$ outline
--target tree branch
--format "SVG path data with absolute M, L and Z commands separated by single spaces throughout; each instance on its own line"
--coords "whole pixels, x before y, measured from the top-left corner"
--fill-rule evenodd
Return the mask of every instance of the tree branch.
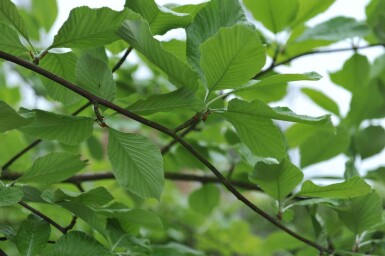
M 274 218 L 255 205 L 240 193 L 221 173 L 218 169 L 214 166 L 202 155 L 191 146 L 188 142 L 168 128 L 164 126 L 133 113 L 91 93 L 72 83 L 50 72 L 19 58 L 4 52 L 0 51 L 0 58 L 17 64 L 44 76 L 49 79 L 56 82 L 61 85 L 82 96 L 92 102 L 97 103 L 113 110 L 125 116 L 168 135 L 186 148 L 191 154 L 211 170 L 218 179 L 236 198 L 242 202 L 252 210 L 280 229 L 297 239 L 322 252 L 334 253 L 334 252 L 315 242 L 310 240 L 291 230 L 282 224 Z

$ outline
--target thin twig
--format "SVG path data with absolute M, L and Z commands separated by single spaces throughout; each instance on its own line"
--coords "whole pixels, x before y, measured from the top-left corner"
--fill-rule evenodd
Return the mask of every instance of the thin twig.
M 64 233 L 66 233 L 73 228 L 76 224 L 77 220 L 77 216 L 73 216 L 71 221 L 70 224 L 65 227 L 64 228 Z
M 112 73 L 113 73 L 118 70 L 121 66 L 126 60 L 128 56 L 132 50 L 134 48 L 131 47 L 127 48 L 127 49 L 124 54 L 119 60 L 116 64 L 112 69 Z
M 194 130 L 196 130 L 196 126 L 198 125 L 198 122 L 194 122 L 194 123 L 181 133 L 179 136 L 183 138 L 184 137 L 189 133 Z M 177 142 L 174 138 L 172 141 L 163 147 L 162 146 L 161 151 L 162 155 L 166 154 L 171 148 L 171 147 L 177 143 Z

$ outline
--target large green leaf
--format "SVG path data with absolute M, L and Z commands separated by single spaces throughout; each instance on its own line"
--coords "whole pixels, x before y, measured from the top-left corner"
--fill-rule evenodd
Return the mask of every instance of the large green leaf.
M 34 114 L 34 118 L 32 122 L 28 125 L 19 129 L 22 132 L 29 135 L 43 139 L 52 140 L 57 140 L 60 142 L 67 144 L 78 144 L 86 139 L 91 136 L 94 122 L 93 118 L 85 117 L 80 117 L 61 115 L 48 112 L 40 110 L 33 110 L 28 113 Z
M 50 226 L 46 221 L 32 214 L 31 213 L 26 220 L 22 222 L 17 233 L 15 240 L 16 245 L 20 255 L 30 256 L 37 255 L 46 245 L 49 239 L 51 231 Z
M 117 181 L 121 187 L 132 192 L 142 198 L 147 198 L 151 197 L 159 199 L 164 185 L 163 162 L 159 148 L 145 137 L 138 134 L 133 134 L 123 133 L 109 128 L 108 155 L 109 159 L 113 168 L 113 171 Z
M 252 78 L 255 74 L 259 72 L 265 63 L 266 55 L 258 34 L 253 28 L 243 24 L 239 24 L 229 28 L 221 28 L 216 35 L 204 42 L 200 47 L 201 57 L 200 62 L 201 68 L 204 74 L 206 86 L 211 91 L 233 88 L 243 84 Z
M 165 7 L 158 7 L 154 0 L 145 0 L 147 1 L 139 0 L 126 0 L 125 6 L 138 13 L 145 19 L 147 20 L 150 25 L 151 31 L 153 35 L 163 34 L 172 29 L 176 28 L 185 27 L 189 25 L 192 20 L 192 16 L 188 14 L 175 12 Z
M 350 138 L 348 133 L 345 128 L 341 127 L 337 127 L 337 133 L 335 134 L 325 131 L 319 131 L 313 134 L 306 140 L 300 145 L 301 161 L 301 167 L 303 167 L 319 162 L 329 159 L 339 154 L 344 152 L 348 147 L 350 143 Z
M 238 0 L 212 0 L 205 5 L 198 13 L 191 24 L 186 30 L 187 38 L 187 55 L 188 61 L 196 71 L 200 71 L 200 45 L 213 36 L 223 27 L 230 27 L 239 23 L 245 23 L 246 19 L 241 6 Z
M 325 0 L 321 1 L 307 0 L 297 0 L 299 5 L 298 8 L 295 21 L 290 25 L 293 27 L 299 25 L 319 14 L 323 12 L 331 6 L 335 1 L 336 0 Z
M 23 198 L 24 194 L 22 190 L 18 188 L 14 187 L 7 187 L 0 185 L 0 207 L 16 204 L 17 203 Z
M 20 182 L 31 182 L 43 184 L 47 184 L 59 182 L 64 180 L 72 176 L 76 173 L 81 170 L 86 166 L 86 162 L 79 159 L 79 156 L 72 155 L 67 153 L 52 153 L 39 158 L 33 164 L 18 180 Z
M 29 38 L 25 22 L 24 21 L 18 12 L 17 8 L 14 3 L 13 3 L 9 0 L 3 0 L 1 1 L 0 2 L 0 22 L 3 23 L 7 24 L 11 26 L 17 31 L 29 42 Z
M 296 17 L 297 12 L 298 8 L 298 2 L 290 0 L 244 0 L 245 5 L 252 13 L 254 18 L 259 21 L 268 29 L 274 33 L 280 32 L 289 26 Z
M 332 184 L 324 186 L 319 186 L 313 183 L 312 181 L 308 180 L 304 182 L 300 190 L 297 195 L 299 196 L 310 197 L 332 198 L 345 199 L 352 198 L 365 195 L 371 192 L 371 188 L 361 177 L 355 176 L 343 182 L 339 183 Z
M 52 44 L 48 49 L 57 48 L 80 48 L 78 49 L 92 48 L 111 43 L 119 39 L 117 32 L 122 22 L 126 19 L 130 17 L 130 12 L 126 9 L 120 12 L 114 11 L 105 7 L 97 9 L 92 9 L 85 6 L 72 9 L 68 18 L 64 23 L 55 36 Z
M 28 53 L 28 49 L 21 43 L 18 35 L 15 30 L 10 27 L 6 24 L 0 23 L 0 32 L 2 36 L 0 38 L 0 48 L 1 50 L 13 55 L 20 56 L 29 54 Z
M 213 185 L 207 184 L 196 190 L 191 193 L 189 197 L 189 204 L 192 209 L 198 213 L 199 213 L 205 216 L 209 215 L 219 203 L 220 201 L 220 191 L 216 185 Z
M 115 98 L 116 90 L 116 85 L 111 72 L 106 63 L 99 59 L 95 58 L 88 54 L 83 54 L 79 59 L 76 64 L 76 79 L 78 84 L 85 89 L 90 92 L 106 100 L 111 101 Z
M 26 119 L 21 116 L 12 108 L 7 104 L 4 101 L 0 100 L 0 132 L 6 132 L 6 131 L 14 129 L 27 125 L 31 120 Z
M 182 88 L 166 94 L 153 95 L 144 100 L 141 99 L 137 101 L 130 105 L 127 109 L 138 114 L 143 115 L 148 115 L 159 112 L 169 112 L 175 110 L 180 110 L 201 111 L 205 108 L 203 101 L 197 99 L 192 91 L 186 88 Z
M 60 255 L 67 256 L 73 255 L 82 256 L 96 255 L 101 256 L 112 256 L 113 254 L 106 248 L 94 238 L 82 232 L 78 231 L 73 231 L 69 233 L 60 237 L 58 241 L 57 241 L 48 255 L 51 256 L 56 256 Z
M 301 91 L 305 94 L 315 103 L 326 110 L 327 110 L 332 113 L 333 113 L 338 116 L 340 115 L 339 110 L 339 108 L 336 102 L 324 94 L 320 91 L 309 88 L 302 88 Z
M 359 131 L 358 131 L 354 138 L 354 146 L 357 153 L 360 154 L 361 158 L 364 159 L 379 153 L 384 149 L 385 145 L 385 129 L 381 126 L 369 126 L 364 129 Z
M 297 38 L 297 41 L 304 41 L 309 39 L 318 40 L 326 40 L 337 41 L 353 37 L 362 37 L 367 35 L 370 30 L 364 22 L 357 22 L 354 18 L 344 17 L 336 17 L 317 25 L 316 26 L 305 31 L 301 36 Z
M 75 69 L 77 58 L 75 54 L 71 52 L 67 52 L 69 53 L 57 54 L 49 53 L 41 60 L 39 64 L 42 68 L 47 70 L 71 82 L 76 82 L 75 77 Z M 42 76 L 42 81 L 49 96 L 53 99 L 61 102 L 66 105 L 74 103 L 80 100 L 81 98 L 79 95 L 64 87 Z
M 354 234 L 359 235 L 366 230 L 367 230 L 374 225 L 381 222 L 382 218 L 382 206 L 381 199 L 375 191 L 374 191 L 364 196 L 351 199 L 348 206 L 344 207 L 337 208 L 338 214 L 340 219 Z
M 277 200 L 282 200 L 302 181 L 303 177 L 303 173 L 293 164 L 287 159 L 283 159 L 280 163 L 264 161 L 257 162 L 252 173 L 251 172 L 249 176 L 249 180 L 261 187 L 264 191 L 266 193 L 272 197 Z
M 124 40 L 141 53 L 151 62 L 157 66 L 167 74 L 172 83 L 179 87 L 183 86 L 188 88 L 193 91 L 196 90 L 198 83 L 198 76 L 189 66 L 181 61 L 171 53 L 164 49 L 159 41 L 152 37 L 148 22 L 138 17 L 134 19 L 125 21 L 119 30 L 119 34 L 122 38 Z

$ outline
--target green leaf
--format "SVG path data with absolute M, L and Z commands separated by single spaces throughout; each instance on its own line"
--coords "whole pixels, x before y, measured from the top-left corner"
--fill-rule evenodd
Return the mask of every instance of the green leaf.
M 150 115 L 154 113 L 161 112 L 170 112 L 174 110 L 184 110 L 197 111 L 202 111 L 205 107 L 204 103 L 196 98 L 193 92 L 186 88 L 182 88 L 166 94 L 153 95 L 144 100 L 141 99 L 137 101 L 130 105 L 127 109 L 135 113 L 142 115 Z
M 272 197 L 277 200 L 282 200 L 302 181 L 303 177 L 303 173 L 294 165 L 287 159 L 283 159 L 279 164 L 274 162 L 262 161 L 257 162 L 252 173 L 251 172 L 249 176 L 249 180 L 261 187 L 264 191 L 266 193 Z
M 85 6 L 72 9 L 67 20 L 64 23 L 55 36 L 53 44 L 47 49 L 58 48 L 80 48 L 78 49 L 92 48 L 108 44 L 113 42 L 119 39 L 117 32 L 121 24 L 125 19 L 129 18 L 131 13 L 126 9 L 120 12 L 114 11 L 106 7 L 96 9 L 92 9 Z
M 32 214 L 31 213 L 26 220 L 22 222 L 17 233 L 15 240 L 16 246 L 21 256 L 22 255 L 31 256 L 36 255 L 45 247 L 47 243 L 50 236 L 51 230 L 50 225 L 44 220 Z
M 92 136 L 86 141 L 89 152 L 93 158 L 94 158 L 97 160 L 102 160 L 104 157 L 104 150 L 103 146 L 99 140 L 93 136 Z
M 385 168 L 384 166 L 380 166 L 374 170 L 368 171 L 365 177 L 367 179 L 369 179 L 377 181 L 384 182 L 385 184 Z
M 32 12 L 40 15 L 36 15 L 36 18 L 41 26 L 48 32 L 54 23 L 56 19 L 58 14 L 58 10 L 57 1 L 33 0 L 32 3 Z
M 181 61 L 185 63 L 187 63 L 186 50 L 186 42 L 184 41 L 173 39 L 171 40 L 162 42 L 162 47 L 167 51 L 173 54 Z
M 76 64 L 76 80 L 79 85 L 91 93 L 96 95 L 106 100 L 111 101 L 115 98 L 116 90 L 116 85 L 111 72 L 106 63 L 99 59 L 95 58 L 88 54 L 83 54 L 79 59 Z
M 138 228 L 143 227 L 150 229 L 159 230 L 163 229 L 163 225 L 161 219 L 155 214 L 149 211 L 141 209 L 131 209 L 129 210 L 117 212 L 116 214 L 113 214 L 121 223 L 123 227 L 127 228 L 125 229 L 131 229 L 135 224 Z
M 167 256 L 171 255 L 176 256 L 202 256 L 205 254 L 201 252 L 188 247 L 182 244 L 180 244 L 173 242 L 171 242 L 165 245 L 156 245 L 152 246 L 154 255 L 161 256 Z
M 19 129 L 22 132 L 29 135 L 43 139 L 52 140 L 56 140 L 63 143 L 73 145 L 78 144 L 86 139 L 91 136 L 94 122 L 93 118 L 85 117 L 80 117 L 61 115 L 53 113 L 40 110 L 33 110 L 29 112 L 35 114 L 35 116 L 33 121 L 28 125 Z
M 268 29 L 273 33 L 277 33 L 283 30 L 289 26 L 292 21 L 296 18 L 298 7 L 298 2 L 290 0 L 244 0 L 244 4 L 252 13 L 254 18 L 259 21 Z
M 7 104 L 4 101 L 0 100 L 0 132 L 6 132 L 6 131 L 14 129 L 27 125 L 31 120 L 26 119 L 21 116 L 12 108 Z
M 339 218 L 354 234 L 359 235 L 363 232 L 367 230 L 374 225 L 382 221 L 382 204 L 380 198 L 375 191 L 374 191 L 364 196 L 351 199 L 348 206 L 344 207 L 337 208 Z
M 119 31 L 119 35 L 134 48 L 141 53 L 151 62 L 157 66 L 168 75 L 170 82 L 174 83 L 178 87 L 186 87 L 193 91 L 196 91 L 198 77 L 196 73 L 186 64 L 181 61 L 171 53 L 164 49 L 159 41 L 152 37 L 148 22 L 138 17 L 136 19 L 126 20 L 121 27 Z
M 329 133 L 331 132 L 321 131 L 315 133 L 306 140 L 300 145 L 301 161 L 301 167 L 305 167 L 309 165 L 329 159 L 339 154 L 344 152 L 348 147 L 350 143 L 350 138 L 348 132 L 341 126 L 337 128 L 337 133 L 335 134 Z
M 53 194 L 52 201 L 54 203 L 59 203 L 67 201 L 76 202 L 90 206 L 94 207 L 98 206 L 102 206 L 108 203 L 114 199 L 112 195 L 103 187 L 97 187 L 86 192 L 82 192 L 80 193 L 68 191 L 60 189 L 56 190 Z
M 9 0 L 4 0 L 0 1 L 0 22 L 3 23 L 7 24 L 11 26 L 17 31 L 29 42 L 29 38 L 25 22 L 24 21 L 18 12 L 16 5 Z
M 302 88 L 301 91 L 305 94 L 315 103 L 326 110 L 338 116 L 340 115 L 339 110 L 337 103 L 327 96 L 320 91 L 309 88 Z
M 22 199 L 24 195 L 23 191 L 18 188 L 13 187 L 9 187 L 1 186 L 0 184 L 0 207 L 11 205 L 18 203 Z
M 297 0 L 299 4 L 295 21 L 291 24 L 291 27 L 294 27 L 298 25 L 303 23 L 319 14 L 320 14 L 327 10 L 335 1 L 336 0 L 325 0 L 321 1 L 305 0 Z
M 75 83 L 75 69 L 77 58 L 75 54 L 71 52 L 66 53 L 58 54 L 49 53 L 41 60 L 39 64 L 42 68 L 47 70 L 54 74 L 63 78 L 71 82 Z M 45 77 L 41 77 L 44 86 L 48 95 L 54 100 L 62 102 L 65 105 L 71 104 L 79 101 L 81 98 L 79 95 Z
M 183 28 L 187 26 L 191 23 L 193 17 L 188 14 L 184 13 L 178 13 L 169 9 L 165 7 L 160 7 L 156 4 L 154 0 L 148 0 L 144 1 L 140 0 L 126 0 L 125 6 L 134 11 L 140 14 L 143 18 L 147 20 L 150 25 L 151 31 L 153 35 L 161 35 L 172 29 L 179 28 Z
M 109 159 L 113 168 L 113 171 L 117 181 L 121 187 L 132 192 L 142 198 L 147 198 L 151 197 L 159 199 L 163 188 L 164 182 L 163 160 L 159 148 L 145 137 L 138 134 L 133 134 L 123 133 L 109 128 L 108 155 Z
M 357 153 L 360 154 L 361 158 L 364 159 L 379 153 L 382 151 L 385 146 L 385 129 L 381 126 L 369 126 L 364 129 L 359 131 L 354 138 L 354 146 Z
M 336 17 L 331 19 L 305 31 L 301 36 L 297 38 L 297 41 L 304 41 L 309 39 L 318 40 L 326 40 L 337 41 L 342 40 L 347 38 L 358 37 L 363 37 L 367 35 L 370 31 L 365 22 L 358 22 L 353 18 L 345 17 L 339 16 L 341 17 Z
M 13 228 L 13 227 L 7 225 L 1 224 L 0 225 L 0 234 L 3 234 L 7 239 L 8 240 L 12 242 L 13 243 L 15 243 L 16 232 L 15 231 Z
M 216 185 L 207 184 L 192 192 L 189 197 L 189 204 L 192 209 L 196 212 L 201 214 L 205 216 L 208 216 L 215 208 L 219 203 L 220 201 L 220 191 Z
M 297 195 L 307 197 L 313 197 L 330 198 L 345 199 L 352 198 L 365 195 L 371 192 L 371 188 L 361 177 L 355 176 L 343 182 L 324 186 L 319 186 L 313 183 L 312 181 L 308 180 L 304 182 L 300 190 Z
M 72 176 L 81 170 L 86 166 L 86 162 L 79 159 L 79 156 L 72 155 L 67 153 L 52 153 L 39 158 L 34 162 L 34 164 L 16 181 L 20 182 L 25 183 L 31 182 L 43 184 L 47 184 L 59 182 L 64 180 Z
M 236 24 L 248 22 L 247 21 L 242 8 L 238 0 L 211 0 L 198 12 L 190 26 L 186 29 L 187 41 L 187 57 L 188 61 L 195 71 L 200 72 L 200 75 L 203 75 L 200 68 L 200 45 L 213 36 L 218 32 L 220 28 L 226 27 L 230 27 Z
M 304 124 L 298 123 L 289 127 L 285 132 L 285 136 L 287 140 L 288 145 L 291 147 L 295 147 L 299 146 L 309 139 L 309 138 L 315 134 L 316 134 L 322 130 L 323 131 L 333 134 L 335 134 L 335 130 L 331 130 L 326 127 L 320 127 Z
M 15 30 L 10 27 L 6 24 L 0 23 L 0 32 L 2 36 L 1 35 L 0 42 L 0 49 L 3 51 L 16 56 L 23 56 L 28 54 L 28 49 L 21 43 L 18 35 Z
M 216 35 L 204 42 L 200 47 L 201 56 L 200 65 L 204 74 L 206 85 L 209 91 L 213 91 L 225 89 L 234 88 L 247 82 L 259 72 L 265 63 L 266 55 L 258 34 L 253 28 L 243 24 L 239 24 L 229 28 L 221 28 Z
M 73 231 L 60 237 L 58 241 L 54 245 L 51 251 L 48 255 L 53 256 L 61 255 L 66 256 L 72 255 L 83 256 L 95 255 L 102 256 L 112 256 L 113 254 L 106 248 L 100 243 L 92 237 L 82 232 L 78 231 Z

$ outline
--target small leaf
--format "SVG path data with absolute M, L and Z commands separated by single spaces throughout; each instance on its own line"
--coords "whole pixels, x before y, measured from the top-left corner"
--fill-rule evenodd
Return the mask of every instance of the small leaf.
M 302 88 L 301 91 L 305 94 L 315 103 L 326 110 L 333 113 L 338 116 L 340 115 L 339 110 L 337 103 L 327 96 L 320 91 L 311 89 L 312 88 Z
M 220 191 L 217 186 L 208 184 L 204 185 L 200 188 L 192 192 L 189 197 L 189 204 L 192 209 L 196 212 L 201 214 L 205 216 L 208 216 L 220 202 Z
M 16 246 L 20 254 L 24 256 L 24 255 L 29 256 L 37 255 L 46 245 L 50 236 L 51 230 L 50 225 L 45 221 L 39 217 L 35 216 L 36 215 L 30 214 L 26 220 L 22 222 L 16 236 L 15 240 Z
M 28 54 L 28 49 L 21 43 L 18 35 L 15 30 L 14 30 L 10 27 L 4 24 L 0 23 L 0 32 L 2 36 L 1 35 L 0 42 L 0 49 L 3 51 L 16 56 L 23 56 Z
M 119 31 L 119 35 L 134 48 L 144 55 L 148 60 L 157 66 L 168 75 L 170 81 L 178 87 L 184 86 L 193 91 L 196 91 L 198 77 L 196 73 L 186 64 L 181 61 L 171 53 L 164 49 L 159 41 L 152 37 L 148 22 L 138 17 L 131 20 L 126 20 L 121 27 Z
M 345 181 L 325 186 L 319 186 L 315 184 L 309 180 L 304 182 L 300 190 L 297 195 L 299 196 L 310 197 L 332 198 L 343 199 L 352 198 L 360 196 L 370 193 L 371 188 L 361 177 L 355 176 Z
M 89 137 L 91 136 L 94 122 L 93 118 L 85 117 L 80 117 L 61 115 L 53 113 L 40 110 L 33 110 L 28 113 L 33 113 L 35 116 L 34 120 L 28 125 L 21 128 L 19 130 L 24 133 L 29 135 L 43 139 L 52 140 L 56 140 L 63 143 L 72 145 L 81 143 Z
M 159 148 L 145 137 L 138 134 L 133 134 L 123 133 L 109 128 L 108 156 L 113 168 L 113 171 L 117 181 L 121 187 L 132 192 L 142 198 L 149 198 L 151 197 L 159 199 L 163 188 L 164 182 L 163 160 Z
M 108 44 L 120 39 L 116 33 L 124 20 L 130 17 L 130 12 L 126 9 L 120 12 L 114 11 L 105 7 L 97 9 L 92 9 L 85 6 L 72 9 L 68 18 L 64 23 L 55 36 L 53 44 L 48 49 L 57 48 L 77 48 L 81 49 L 92 48 Z
M 108 203 L 114 199 L 112 195 L 103 187 L 98 187 L 88 191 L 79 193 L 67 191 L 60 189 L 56 190 L 53 194 L 52 201 L 54 203 L 59 203 L 67 201 L 76 202 L 95 207 L 96 206 L 102 206 Z
M 43 184 L 47 184 L 59 182 L 64 180 L 72 176 L 81 170 L 86 166 L 86 162 L 80 160 L 78 156 L 73 155 L 66 153 L 52 153 L 39 158 L 35 162 L 17 181 L 22 183 L 29 182 L 33 182 Z
M 284 0 L 244 0 L 245 5 L 252 13 L 254 18 L 259 21 L 268 29 L 274 33 L 277 33 L 283 30 L 290 25 L 290 24 L 295 18 L 297 13 L 298 5 L 298 1 Z
M 303 173 L 294 165 L 287 159 L 283 159 L 279 164 L 271 162 L 261 161 L 257 162 L 252 173 L 249 176 L 250 181 L 260 186 L 266 193 L 272 197 L 277 200 L 282 200 L 302 181 L 303 177 Z
M 50 253 L 48 254 L 49 256 L 66 255 L 87 256 L 91 255 L 106 256 L 112 256 L 113 254 L 106 248 L 94 238 L 82 232 L 78 231 L 73 231 L 69 233 L 60 237 L 59 239 L 54 245 Z
M 205 255 L 204 253 L 188 247 L 182 244 L 180 244 L 173 242 L 171 242 L 165 245 L 156 245 L 152 246 L 154 255 L 161 256 L 167 256 L 171 255 L 176 256 L 201 256 Z
M 99 140 L 93 136 L 92 136 L 86 141 L 87 143 L 87 145 L 90 155 L 97 160 L 102 160 L 104 156 L 104 150 L 103 146 Z
M 7 104 L 4 101 L 0 100 L 0 132 L 6 132 L 6 131 L 14 129 L 27 125 L 31 120 L 26 119 L 21 116 L 12 108 Z
M 0 207 L 11 205 L 15 204 L 22 200 L 22 199 L 24 195 L 23 191 L 18 188 L 14 187 L 5 187 L 0 185 Z
M 169 112 L 175 110 L 187 110 L 194 111 L 198 112 L 203 110 L 205 106 L 203 102 L 195 97 L 195 94 L 186 88 L 182 88 L 166 94 L 153 95 L 144 100 L 139 100 L 135 102 L 125 109 L 127 109 L 141 115 L 150 115 L 154 113 L 161 112 Z
M 382 206 L 381 199 L 375 191 L 372 192 L 364 196 L 354 198 L 349 201 L 349 205 L 336 208 L 339 217 L 342 222 L 356 235 L 360 235 L 374 225 L 382 221 Z
M 362 159 L 370 157 L 381 152 L 385 146 L 385 129 L 381 126 L 369 126 L 364 129 L 359 131 L 354 138 L 354 144 L 356 152 L 360 155 Z
M 91 93 L 96 95 L 106 100 L 111 101 L 115 98 L 116 90 L 116 85 L 111 72 L 106 63 L 99 59 L 95 58 L 88 54 L 84 54 L 78 59 L 76 66 L 76 78 L 77 82 L 81 87 L 85 89 Z
M 370 31 L 367 25 L 363 22 L 358 22 L 353 18 L 345 17 L 339 16 L 341 17 L 336 17 L 317 25 L 314 27 L 307 30 L 299 37 L 298 37 L 297 41 L 304 41 L 309 39 L 318 40 L 326 40 L 337 41 L 342 40 L 347 38 L 358 37 L 363 37 L 367 35 Z
M 201 56 L 200 65 L 204 74 L 206 84 L 210 92 L 211 91 L 234 88 L 245 83 L 257 74 L 265 63 L 266 56 L 265 51 L 259 38 L 259 34 L 252 28 L 243 24 L 239 24 L 229 28 L 221 28 L 216 35 L 204 42 L 200 47 Z
M 16 30 L 28 41 L 29 41 L 28 33 L 27 30 L 26 25 L 22 18 L 18 12 L 16 5 L 9 0 L 1 0 L 0 3 L 0 23 L 3 23 L 7 24 L 11 26 Z

